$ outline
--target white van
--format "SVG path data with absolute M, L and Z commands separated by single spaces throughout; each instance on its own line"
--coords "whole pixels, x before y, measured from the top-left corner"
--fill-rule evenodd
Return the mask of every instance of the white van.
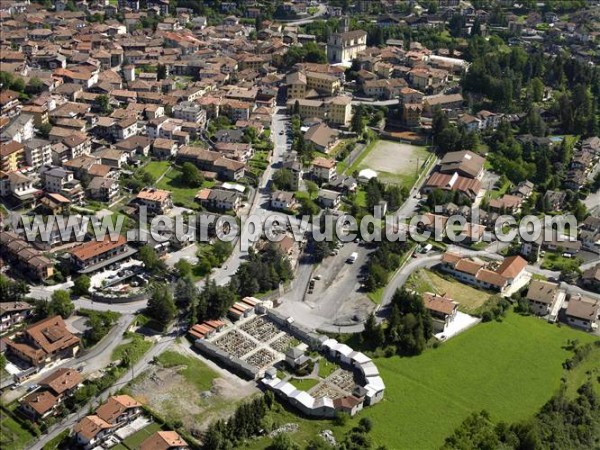
M 353 252 L 349 257 L 347 260 L 347 263 L 352 264 L 357 260 L 358 254 L 357 252 Z

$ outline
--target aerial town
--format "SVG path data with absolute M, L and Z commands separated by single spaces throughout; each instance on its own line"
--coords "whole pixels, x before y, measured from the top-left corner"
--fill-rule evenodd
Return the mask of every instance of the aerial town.
M 8 450 L 103 449 L 128 450 L 353 450 L 600 449 L 600 0 L 0 0 L 0 448 Z

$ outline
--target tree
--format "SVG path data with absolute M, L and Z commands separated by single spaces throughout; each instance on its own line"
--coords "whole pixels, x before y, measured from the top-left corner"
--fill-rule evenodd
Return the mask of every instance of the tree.
M 362 333 L 362 337 L 365 343 L 373 348 L 377 348 L 383 345 L 385 337 L 383 333 L 383 328 L 377 324 L 374 314 L 370 314 L 365 323 L 364 329 Z
M 372 429 L 373 427 L 373 423 L 371 419 L 367 417 L 364 417 L 359 420 L 359 426 L 365 433 L 369 433 Z
M 37 77 L 32 77 L 27 84 L 25 88 L 25 92 L 29 95 L 38 95 L 43 91 L 45 86 L 44 85 L 42 81 Z
M 212 252 L 218 264 L 221 264 L 228 258 L 232 251 L 232 243 L 223 241 L 217 239 L 214 243 L 212 247 Z
M 284 190 L 288 191 L 293 190 L 294 182 L 294 175 L 291 170 L 283 168 L 285 169 L 280 169 L 276 171 L 273 175 L 272 179 L 274 186 L 278 189 Z
M 351 120 L 351 130 L 360 136 L 363 132 L 365 127 L 366 122 L 365 115 L 364 106 L 360 103 L 355 109 L 354 114 Z
M 187 162 L 182 165 L 181 174 L 182 181 L 185 186 L 194 187 L 200 187 L 204 180 L 202 175 L 199 169 L 192 163 Z
M 181 307 L 186 308 L 197 303 L 199 293 L 198 289 L 190 277 L 186 277 L 177 281 L 174 291 L 174 298 L 177 305 Z
M 244 129 L 243 141 L 247 143 L 256 143 L 258 139 L 258 133 L 256 128 L 254 127 L 248 127 Z
M 20 280 L 14 282 L 4 275 L 0 274 L 0 298 L 4 301 L 18 301 L 22 300 L 24 296 L 28 294 L 30 290 L 29 286 L 24 282 Z
M 460 14 L 454 14 L 450 19 L 448 24 L 450 33 L 452 37 L 461 37 L 462 31 L 466 24 L 466 19 Z
M 109 96 L 103 94 L 96 97 L 96 102 L 101 113 L 105 114 L 109 114 L 113 110 L 111 109 Z
M 167 78 L 167 69 L 165 65 L 163 64 L 158 64 L 157 67 L 157 80 L 163 80 Z
M 305 61 L 311 63 L 327 63 L 327 57 L 323 48 L 322 48 L 315 42 L 307 42 L 304 47 L 306 52 Z
M 177 271 L 178 277 L 181 278 L 186 278 L 190 276 L 191 276 L 192 272 L 193 266 L 190 262 L 184 259 L 181 259 L 175 263 L 174 267 Z
M 76 295 L 83 296 L 89 295 L 89 290 L 91 286 L 91 281 L 89 276 L 85 275 L 82 275 L 74 280 L 74 284 L 72 289 L 72 293 Z
M 24 92 L 26 86 L 24 81 L 21 77 L 18 77 L 14 78 L 12 83 L 10 87 L 11 89 L 20 93 Z
M 75 308 L 70 296 L 69 292 L 64 290 L 57 290 L 52 294 L 51 299 L 49 305 L 49 315 L 60 315 L 64 319 L 68 318 L 73 312 Z
M 534 102 L 541 102 L 543 98 L 544 90 L 544 85 L 542 81 L 539 77 L 535 77 L 537 78 L 532 79 L 530 83 L 530 87 L 531 97 Z
M 158 283 L 153 286 L 151 297 L 148 302 L 147 312 L 148 316 L 152 318 L 162 325 L 164 330 L 170 322 L 174 319 L 177 309 L 172 296 L 167 285 L 162 283 Z
M 268 448 L 268 450 L 299 450 L 299 446 L 293 442 L 289 434 L 285 433 L 280 433 L 275 436 L 272 443 Z
M 312 246 L 312 255 L 316 262 L 320 262 L 328 256 L 331 250 L 327 242 L 324 240 L 322 241 L 315 241 Z
M 52 130 L 52 125 L 49 123 L 44 123 L 38 127 L 38 132 L 42 138 L 48 138 L 51 130 Z
M 305 184 L 310 199 L 313 199 L 317 193 L 318 193 L 319 189 L 318 185 L 312 181 L 306 179 Z
M 146 269 L 153 273 L 163 272 L 166 268 L 165 263 L 161 260 L 156 252 L 153 248 L 148 245 L 144 245 L 140 250 L 138 254 L 139 259 L 142 261 Z

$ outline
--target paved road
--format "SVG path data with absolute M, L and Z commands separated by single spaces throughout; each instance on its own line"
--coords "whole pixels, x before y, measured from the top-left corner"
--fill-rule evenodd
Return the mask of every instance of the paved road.
M 599 188 L 596 192 L 589 194 L 583 202 L 590 212 L 590 213 L 595 212 L 600 212 L 600 190 Z M 599 166 L 600 168 L 600 163 Z
M 271 138 L 274 143 L 274 149 L 270 163 L 264 172 L 257 188 L 251 205 L 248 212 L 248 216 L 252 216 L 263 222 L 270 215 L 278 215 L 282 217 L 282 223 L 288 216 L 282 213 L 277 213 L 269 209 L 270 197 L 270 191 L 269 184 L 273 173 L 275 169 L 282 161 L 284 155 L 287 150 L 287 145 L 286 124 L 289 120 L 285 107 L 276 107 L 271 124 Z M 242 251 L 238 242 L 234 247 L 233 252 L 223 266 L 214 270 L 211 276 L 219 286 L 227 284 L 240 265 L 248 255 L 247 251 Z M 203 287 L 204 281 L 200 281 L 198 285 Z M 284 134 L 280 134 L 283 130 Z
M 400 104 L 398 99 L 386 100 L 375 100 L 355 98 L 351 101 L 352 105 L 356 105 L 365 104 L 375 106 L 392 106 Z
M 281 22 L 285 25 L 299 26 L 311 23 L 319 19 L 324 16 L 327 11 L 327 6 L 324 4 L 319 4 L 317 13 L 309 17 L 303 19 L 293 20 L 278 20 L 276 21 Z

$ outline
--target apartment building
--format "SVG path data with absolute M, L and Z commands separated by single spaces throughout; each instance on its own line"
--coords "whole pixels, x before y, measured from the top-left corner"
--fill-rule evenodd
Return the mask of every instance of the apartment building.
M 183 120 L 187 122 L 192 122 L 202 124 L 202 127 L 206 122 L 206 112 L 198 103 L 192 102 L 182 102 L 172 107 L 172 112 L 175 118 Z
M 52 147 L 51 142 L 43 139 L 34 138 L 24 143 L 25 157 L 26 164 L 37 171 L 41 166 L 52 164 Z
M 170 191 L 153 188 L 144 188 L 136 195 L 136 201 L 140 206 L 144 206 L 147 208 L 148 214 L 155 215 L 165 214 L 172 209 L 173 205 L 172 199 L 172 195 Z
M 287 101 L 287 106 L 290 111 L 294 110 L 297 103 L 299 112 L 300 118 L 318 118 L 326 120 L 331 124 L 346 127 L 350 125 L 352 117 L 351 97 L 343 96 L 339 96 L 324 100 L 300 99 L 292 99 Z
M 4 338 L 3 342 L 6 346 L 8 354 L 18 358 L 36 367 L 41 367 L 51 362 L 64 358 L 72 358 L 77 354 L 80 348 L 80 339 L 74 335 L 68 330 L 62 317 L 57 315 L 38 322 L 32 325 L 22 332 L 18 333 L 10 338 Z
M 333 159 L 325 158 L 321 157 L 317 157 L 312 161 L 311 166 L 311 172 L 314 178 L 320 181 L 325 182 L 329 182 L 337 177 L 336 166 L 336 161 Z
M 530 307 L 533 313 L 539 316 L 548 316 L 557 304 L 560 307 L 565 299 L 566 293 L 559 289 L 559 284 L 541 280 L 532 280 L 529 286 L 526 299 L 528 299 Z
M 519 283 L 526 274 L 527 261 L 519 256 L 514 256 L 506 258 L 498 267 L 493 267 L 489 264 L 462 257 L 462 256 L 455 253 L 447 252 L 442 256 L 442 261 L 440 265 L 441 270 L 450 274 L 461 281 L 479 288 L 494 290 L 503 293 L 511 286 Z
M 25 158 L 24 145 L 16 141 L 12 140 L 8 142 L 4 142 L 0 144 L 0 170 L 4 172 L 11 172 L 17 170 L 24 165 Z
M 128 395 L 116 395 L 108 398 L 106 402 L 101 405 L 96 409 L 95 414 L 86 416 L 75 425 L 73 429 L 76 442 L 86 450 L 93 448 L 98 447 L 117 430 L 130 423 L 142 414 L 142 404 Z
M 132 256 L 136 251 L 127 245 L 127 240 L 124 236 L 119 235 L 118 239 L 114 241 L 107 235 L 103 241 L 92 241 L 86 242 L 75 247 L 69 251 L 72 264 L 79 274 L 87 273 L 91 273 L 109 266 Z
M 14 326 L 21 324 L 30 317 L 35 307 L 26 302 L 19 301 L 17 302 L 4 302 L 0 303 L 0 333 L 4 333 Z
M 6 262 L 22 273 L 25 277 L 34 280 L 43 281 L 53 276 L 54 272 L 54 262 L 33 247 L 26 241 L 22 239 L 15 233 L 11 231 L 5 231 L 0 234 L 0 253 Z

